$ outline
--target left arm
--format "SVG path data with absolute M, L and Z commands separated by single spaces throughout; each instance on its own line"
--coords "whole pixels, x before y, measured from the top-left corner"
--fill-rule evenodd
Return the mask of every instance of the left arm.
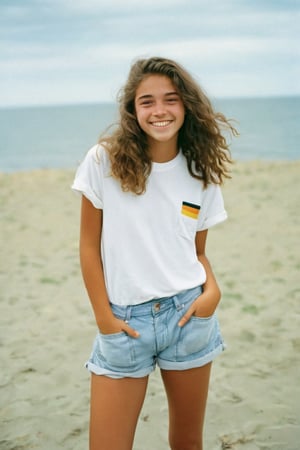
M 188 321 L 192 315 L 200 317 L 207 317 L 211 316 L 214 312 L 221 298 L 221 293 L 214 275 L 210 264 L 207 258 L 205 253 L 206 241 L 208 230 L 204 230 L 196 233 L 195 243 L 197 256 L 204 268 L 206 273 L 206 280 L 203 286 L 203 291 L 200 296 L 196 299 L 188 310 L 178 323 L 179 326 L 184 326 Z

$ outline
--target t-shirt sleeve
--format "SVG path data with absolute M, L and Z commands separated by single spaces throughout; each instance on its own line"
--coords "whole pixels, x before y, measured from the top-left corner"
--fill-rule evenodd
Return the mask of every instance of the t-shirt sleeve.
M 76 172 L 74 180 L 72 186 L 71 185 L 72 190 L 85 196 L 89 200 L 90 200 L 94 207 L 98 209 L 103 209 L 103 165 L 101 159 L 101 148 L 98 144 L 90 149 L 84 159 L 79 166 Z
M 226 220 L 227 218 L 227 213 L 224 207 L 224 202 L 223 197 L 220 186 L 216 184 L 210 184 L 204 192 L 203 201 L 201 207 L 197 226 L 197 230 L 200 231 L 207 229 L 213 226 Z

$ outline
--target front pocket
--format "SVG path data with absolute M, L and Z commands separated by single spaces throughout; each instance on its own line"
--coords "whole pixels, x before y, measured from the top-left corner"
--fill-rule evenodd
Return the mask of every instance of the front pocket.
M 215 328 L 216 323 L 216 319 L 215 315 L 205 318 L 192 316 L 186 325 L 182 327 L 180 336 L 179 341 L 177 347 L 177 355 L 179 358 L 183 358 L 192 353 L 200 352 L 205 349 L 208 345 L 213 335 Z
M 134 354 L 130 339 L 131 339 L 124 331 L 119 333 L 109 334 L 104 334 L 98 333 L 97 337 L 96 354 L 100 360 L 104 360 L 108 364 L 120 368 L 125 368 L 132 365 L 134 358 Z
M 183 237 L 187 239 L 194 239 L 196 234 L 197 228 L 197 220 L 193 218 L 187 217 L 183 215 L 182 215 L 178 217 L 177 224 L 177 230 L 179 234 Z

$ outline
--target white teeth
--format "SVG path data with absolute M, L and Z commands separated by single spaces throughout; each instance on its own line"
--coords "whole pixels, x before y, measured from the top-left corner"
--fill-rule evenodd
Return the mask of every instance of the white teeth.
M 163 127 L 168 125 L 172 122 L 170 121 L 161 121 L 159 122 L 152 122 L 151 124 L 154 126 L 159 127 Z

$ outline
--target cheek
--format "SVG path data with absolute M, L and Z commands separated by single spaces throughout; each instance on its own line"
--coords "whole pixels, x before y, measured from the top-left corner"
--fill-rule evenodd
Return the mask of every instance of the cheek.
M 136 111 L 136 118 L 137 122 L 142 129 L 145 125 L 146 121 L 146 115 L 141 111 Z

